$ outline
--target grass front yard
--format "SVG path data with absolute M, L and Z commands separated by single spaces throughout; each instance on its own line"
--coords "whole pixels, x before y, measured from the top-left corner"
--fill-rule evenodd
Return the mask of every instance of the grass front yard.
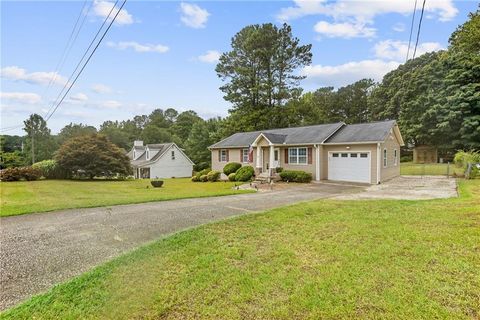
M 12 182 L 0 182 L 1 204 L 0 216 L 7 216 L 64 209 L 103 206 L 188 198 L 229 195 L 248 192 L 252 191 L 237 191 L 232 189 L 233 183 L 229 182 L 201 183 L 192 183 L 189 178 L 166 179 L 163 188 L 153 188 L 148 180 L 110 181 L 85 181 L 63 180 L 51 180 Z
M 157 319 L 321 319 L 359 318 L 396 319 L 477 319 L 480 315 L 480 180 L 460 181 L 460 198 L 423 201 L 396 201 L 392 200 L 358 201 L 320 200 L 244 216 L 182 232 L 127 254 L 34 298 L 2 314 L 2 319 L 73 319 L 77 318 L 120 319 L 142 318 Z
M 454 173 L 458 176 L 464 176 L 464 169 L 458 167 L 451 163 L 449 165 L 446 163 L 422 164 L 419 164 L 411 162 L 403 162 L 400 166 L 400 171 L 401 175 L 447 175 L 447 172 L 451 177 Z

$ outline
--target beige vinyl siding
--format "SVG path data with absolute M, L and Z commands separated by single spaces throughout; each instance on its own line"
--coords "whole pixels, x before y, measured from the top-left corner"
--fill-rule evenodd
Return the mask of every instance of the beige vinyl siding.
M 331 152 L 370 152 L 371 162 L 371 183 L 376 185 L 377 181 L 377 144 L 353 144 L 351 145 L 347 144 L 341 145 L 324 145 L 321 154 L 321 180 L 328 180 L 328 153 Z M 346 148 L 349 147 L 349 149 Z
M 381 182 L 388 180 L 400 175 L 400 145 L 395 135 L 391 133 L 387 138 L 384 143 L 381 144 L 381 150 L 382 154 L 381 159 Z M 383 167 L 383 151 L 385 148 L 387 151 L 387 167 Z M 397 164 L 395 167 L 394 160 L 394 152 L 395 148 L 397 151 Z
M 227 163 L 233 162 L 237 162 L 242 164 L 243 165 L 247 165 L 254 166 L 254 162 L 252 163 L 243 163 L 242 160 L 242 149 L 244 148 L 224 148 L 228 150 L 229 150 L 229 161 L 227 162 L 220 162 L 219 159 L 219 153 L 221 149 L 213 149 L 211 150 L 212 158 L 212 170 L 216 170 L 222 172 L 224 167 Z M 254 149 L 253 155 L 253 159 L 255 162 L 256 156 L 256 152 Z
M 315 156 L 315 149 L 313 145 L 301 146 L 295 146 L 291 145 L 293 146 L 283 147 L 285 148 L 280 148 L 280 166 L 285 170 L 299 170 L 304 171 L 308 173 L 311 173 L 314 180 L 315 180 L 316 168 L 315 164 L 317 160 Z M 285 163 L 285 150 L 288 150 L 289 147 L 297 148 L 298 147 L 302 147 L 311 148 L 312 156 L 312 163 L 308 165 L 308 153 L 307 156 L 307 164 L 295 164 Z

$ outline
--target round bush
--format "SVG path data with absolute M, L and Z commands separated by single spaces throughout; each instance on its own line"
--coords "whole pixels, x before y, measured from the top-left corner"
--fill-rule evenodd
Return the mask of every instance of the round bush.
M 224 174 L 228 176 L 232 173 L 234 173 L 243 166 L 240 163 L 236 162 L 231 162 L 224 166 L 223 171 Z
M 205 168 L 207 169 L 204 169 L 200 171 L 195 174 L 197 177 L 198 178 L 200 179 L 201 176 L 206 175 L 212 170 L 209 168 Z
M 198 178 L 195 174 L 193 177 L 192 175 L 191 181 L 194 182 L 199 182 L 200 181 L 199 176 Z
M 236 174 L 234 173 L 230 173 L 228 176 L 228 180 L 231 181 L 236 181 Z
M 221 173 L 221 172 L 213 170 L 211 171 L 207 174 L 207 177 L 208 181 L 213 182 L 218 181 L 220 177 Z
M 254 168 L 251 166 L 242 166 L 235 174 L 235 180 L 237 181 L 241 181 L 243 182 L 251 180 L 251 179 L 254 174 Z
M 49 179 L 61 179 L 66 178 L 66 172 L 60 168 L 55 160 L 43 160 L 45 161 L 38 162 L 33 164 L 32 167 L 39 170 L 44 178 Z
M 11 168 L 5 169 L 0 171 L 0 180 L 3 181 L 16 181 L 23 180 L 32 181 L 37 180 L 41 178 L 42 174 L 40 170 L 30 166 L 28 167 L 23 167 Z
M 285 170 L 280 173 L 281 181 L 306 183 L 311 181 L 313 176 L 309 173 L 303 171 L 289 170 Z
M 199 178 L 199 181 L 203 182 L 207 182 L 208 180 L 208 178 L 206 174 L 205 175 L 201 175 Z

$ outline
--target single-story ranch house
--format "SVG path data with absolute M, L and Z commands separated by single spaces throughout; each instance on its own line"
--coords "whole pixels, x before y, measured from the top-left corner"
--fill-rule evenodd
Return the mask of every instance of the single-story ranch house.
M 396 121 L 386 121 L 347 125 L 343 122 L 302 127 L 285 128 L 251 132 L 236 133 L 210 146 L 212 157 L 212 169 L 222 171 L 224 166 L 229 162 L 239 162 L 245 165 L 253 166 L 257 175 L 263 175 L 272 176 L 276 168 L 280 167 L 286 170 L 301 170 L 311 173 L 315 180 L 333 180 L 377 184 L 400 175 L 400 148 L 404 143 Z
M 191 177 L 192 175 L 194 164 L 175 143 L 151 144 L 143 145 L 143 141 L 135 141 L 133 147 L 127 154 L 131 161 L 131 164 L 134 170 L 134 174 L 135 178 L 160 178 L 183 177 Z

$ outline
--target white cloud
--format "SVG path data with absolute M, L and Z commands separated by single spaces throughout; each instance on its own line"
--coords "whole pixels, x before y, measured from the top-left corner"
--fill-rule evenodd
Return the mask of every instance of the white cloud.
M 376 44 L 373 49 L 376 57 L 387 60 L 404 61 L 406 57 L 408 50 L 408 42 L 400 41 L 388 40 L 384 40 L 386 41 L 381 41 Z M 417 57 L 423 54 L 428 52 L 437 51 L 443 49 L 440 43 L 434 42 L 426 42 L 418 45 L 416 55 Z M 413 56 L 414 44 L 412 44 L 410 49 L 410 56 Z
M 103 84 L 94 84 L 91 89 L 95 92 L 101 94 L 111 93 L 112 91 L 112 89 L 110 87 Z
M 113 42 L 109 42 L 108 41 L 107 46 L 119 49 L 120 50 L 125 50 L 130 48 L 134 50 L 136 52 L 142 53 L 149 52 L 164 53 L 168 51 L 169 47 L 159 44 L 140 44 L 136 42 L 132 41 L 128 41 L 130 42 L 119 42 L 117 43 Z
M 392 29 L 397 32 L 401 32 L 405 31 L 405 25 L 402 23 L 395 23 L 397 24 L 393 25 Z
M 391 0 L 387 1 L 377 0 L 361 0 L 357 1 L 347 0 L 339 0 L 335 2 L 328 2 L 324 0 L 294 0 L 295 6 L 281 9 L 277 17 L 280 21 L 286 21 L 309 15 L 324 15 L 332 17 L 336 19 L 353 19 L 357 21 L 368 22 L 372 22 L 374 17 L 381 14 L 396 13 L 404 15 L 411 14 L 413 7 L 411 1 L 399 0 Z M 427 2 L 425 6 L 425 11 L 437 17 L 441 21 L 446 21 L 451 20 L 457 15 L 458 11 L 454 5 L 452 0 L 436 0 Z M 417 6 L 417 10 L 421 10 L 421 6 Z
M 104 1 L 94 1 L 93 10 L 93 14 L 100 17 L 105 18 L 108 16 L 114 5 L 114 2 Z M 134 21 L 132 15 L 128 13 L 126 9 L 122 9 L 115 20 L 115 24 L 120 25 L 125 25 L 132 24 Z M 114 17 L 119 7 L 115 7 L 110 15 L 109 22 Z
M 368 27 L 363 23 L 351 23 L 347 22 L 343 23 L 330 23 L 325 21 L 321 21 L 314 25 L 314 30 L 321 35 L 332 38 L 335 37 L 339 37 L 348 39 L 351 38 L 357 38 L 359 37 L 370 38 L 375 36 L 376 29 Z
M 51 82 L 52 84 L 64 86 L 67 82 L 67 79 L 55 72 L 37 72 L 27 73 L 27 70 L 16 66 L 8 66 L 10 67 L 5 67 L 0 70 L 0 76 L 7 79 L 18 81 L 24 81 L 28 83 L 34 84 L 47 85 Z
M 41 96 L 35 93 L 19 92 L 0 92 L 0 99 L 5 100 L 9 100 L 18 102 L 22 103 L 33 104 L 39 103 L 41 100 Z
M 71 100 L 76 101 L 86 101 L 88 100 L 88 96 L 86 94 L 82 93 L 78 93 L 76 94 L 75 94 L 71 96 L 70 97 Z
M 210 14 L 207 10 L 203 9 L 196 4 L 182 3 L 180 4 L 180 8 L 182 13 L 181 17 L 181 21 L 187 26 L 194 28 L 204 28 Z
M 371 78 L 379 82 L 385 74 L 398 67 L 400 63 L 393 61 L 388 62 L 378 59 L 376 60 L 367 60 L 352 62 L 334 66 L 325 66 L 319 65 L 307 66 L 302 70 L 302 74 L 306 76 L 308 80 L 322 86 L 331 86 L 338 87 L 350 84 L 364 78 Z
M 113 100 L 108 100 L 101 103 L 100 104 L 101 107 L 111 109 L 116 109 L 122 106 L 122 105 L 119 101 Z
M 218 62 L 221 55 L 221 53 L 215 50 L 209 50 L 203 55 L 198 56 L 198 60 L 202 62 L 209 63 L 214 63 Z

